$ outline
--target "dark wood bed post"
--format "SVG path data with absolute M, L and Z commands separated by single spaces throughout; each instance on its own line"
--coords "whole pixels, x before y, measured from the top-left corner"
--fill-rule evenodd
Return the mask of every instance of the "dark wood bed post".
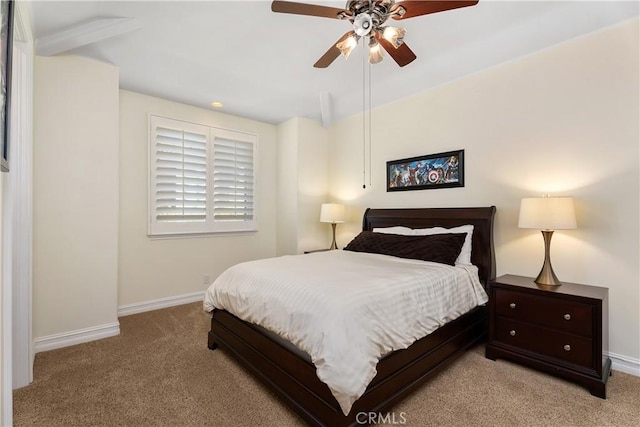
M 457 359 L 468 349 L 484 339 L 487 333 L 487 306 L 479 306 L 414 343 L 406 349 L 390 353 L 379 361 L 376 375 L 365 392 L 354 404 L 349 414 L 345 416 L 326 384 L 322 383 L 316 375 L 314 365 L 273 340 L 249 323 L 243 321 L 223 310 L 214 310 L 208 340 L 208 347 L 213 350 L 219 346 L 230 354 L 257 378 L 265 384 L 310 425 L 338 427 L 359 425 L 355 415 L 364 412 L 384 413 L 433 376 Z M 413 228 L 422 228 L 440 226 L 448 228 L 468 224 L 474 224 L 472 252 L 472 261 L 479 269 L 479 277 L 484 287 L 495 275 L 495 256 L 493 238 L 493 223 L 496 207 L 474 208 L 390 209 L 366 209 L 362 228 L 369 231 L 377 227 L 402 226 Z

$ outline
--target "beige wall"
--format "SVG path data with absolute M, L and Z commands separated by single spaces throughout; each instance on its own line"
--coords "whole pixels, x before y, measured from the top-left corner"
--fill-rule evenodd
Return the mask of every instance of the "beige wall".
M 128 91 L 120 90 L 120 193 L 118 269 L 118 305 L 126 305 L 203 291 L 209 286 L 203 280 L 206 275 L 213 280 L 225 269 L 234 264 L 253 259 L 275 256 L 276 225 L 276 126 Z M 148 212 L 148 117 L 150 113 L 157 115 L 218 127 L 258 134 L 258 233 L 160 239 L 152 239 L 147 236 Z
M 341 229 L 340 238 L 345 243 L 359 230 L 361 214 L 366 207 L 498 206 L 495 229 L 498 274 L 509 273 L 536 276 L 542 264 L 543 244 L 540 232 L 516 228 L 520 198 L 546 194 L 575 196 L 579 229 L 554 233 L 551 253 L 555 271 L 562 280 L 608 287 L 610 299 L 610 351 L 636 359 L 640 358 L 639 193 L 639 70 L 638 19 L 562 44 L 378 109 L 373 112 L 372 176 L 373 186 L 362 190 L 362 169 L 352 167 L 353 159 L 362 159 L 361 116 L 351 117 L 336 124 L 331 130 L 330 144 L 331 162 L 330 194 L 351 207 L 351 222 Z M 387 193 L 385 185 L 385 161 L 456 149 L 465 149 L 465 188 Z
M 119 74 L 117 67 L 95 61 L 72 56 L 36 57 L 34 81 L 34 182 L 33 313 L 35 338 L 109 324 L 117 321 L 118 202 L 118 96 Z
M 277 226 L 277 256 L 298 253 L 298 225 L 297 221 L 298 205 L 298 124 L 299 118 L 293 118 L 277 126 Z
M 299 165 L 298 180 L 298 197 L 299 201 L 298 216 L 298 232 L 299 252 L 324 248 L 328 248 L 331 243 L 331 228 L 329 224 L 319 222 L 321 205 L 326 202 L 331 202 L 328 197 L 328 177 L 330 162 L 328 150 L 328 131 L 322 127 L 320 123 L 309 119 L 301 118 L 299 122 L 299 140 L 298 161 Z
M 294 254 L 316 249 L 328 248 L 331 241 L 330 226 L 319 222 L 321 204 L 328 201 L 328 131 L 322 127 L 320 123 L 304 118 L 294 118 L 278 125 L 278 255 Z

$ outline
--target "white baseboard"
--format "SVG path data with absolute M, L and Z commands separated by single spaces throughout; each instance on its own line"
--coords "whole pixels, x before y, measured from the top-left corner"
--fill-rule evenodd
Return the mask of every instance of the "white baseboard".
M 167 297 L 154 300 L 137 303 L 123 305 L 118 307 L 118 317 L 121 317 L 134 314 L 155 310 L 189 303 L 202 301 L 204 298 L 205 291 L 196 292 L 172 297 Z
M 614 353 L 609 352 L 608 355 L 612 362 L 612 369 L 640 377 L 640 359 L 636 359 L 626 356 Z
M 83 329 L 36 338 L 34 341 L 34 347 L 35 353 L 61 348 L 105 338 L 120 335 L 119 322 L 111 323 Z
M 120 330 L 118 321 L 113 323 L 67 332 L 42 337 L 34 339 L 34 358 L 36 353 L 65 347 L 109 337 L 120 335 Z M 157 299 L 140 303 L 129 304 L 118 307 L 118 317 L 190 303 L 203 300 L 205 291 L 198 292 L 171 297 Z

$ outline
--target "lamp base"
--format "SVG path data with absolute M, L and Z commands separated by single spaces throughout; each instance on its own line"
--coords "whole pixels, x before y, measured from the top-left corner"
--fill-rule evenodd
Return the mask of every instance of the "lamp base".
M 331 250 L 335 250 L 338 249 L 336 242 L 336 238 L 335 234 L 336 230 L 336 223 L 331 223 L 332 227 L 332 243 L 329 249 Z
M 553 234 L 553 230 L 542 230 L 542 232 L 545 244 L 545 257 L 543 266 L 540 272 L 534 281 L 536 283 L 540 285 L 547 286 L 559 286 L 562 284 L 558 278 L 553 270 L 550 259 L 550 247 L 551 239 Z
M 540 285 L 547 286 L 559 286 L 562 284 L 555 274 L 550 264 L 548 266 L 545 264 L 539 274 L 534 281 L 536 283 Z

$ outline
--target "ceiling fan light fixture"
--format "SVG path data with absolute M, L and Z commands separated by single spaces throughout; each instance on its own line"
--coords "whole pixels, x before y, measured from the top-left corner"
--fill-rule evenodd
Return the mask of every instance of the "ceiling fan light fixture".
M 352 25 L 353 29 L 343 35 L 313 66 L 317 68 L 327 68 L 341 53 L 346 59 L 357 43 L 358 39 L 343 42 L 350 34 L 359 37 L 374 37 L 376 41 L 381 42 L 384 49 L 400 67 L 404 67 L 416 59 L 416 55 L 407 45 L 403 39 L 406 32 L 404 28 L 384 27 L 388 19 L 400 20 L 452 10 L 476 5 L 479 0 L 449 0 L 445 1 L 427 0 L 347 0 L 345 8 L 341 8 L 296 2 L 287 0 L 273 0 L 271 7 L 272 12 L 321 17 L 342 20 L 348 20 Z M 382 61 L 380 48 L 370 45 L 370 63 L 376 63 Z
M 382 28 L 382 37 L 386 40 L 393 45 L 393 47 L 397 49 L 404 41 L 405 33 L 406 35 L 406 29 L 402 28 L 388 26 Z
M 360 37 L 355 34 L 352 34 L 344 40 L 336 44 L 336 48 L 338 48 L 346 60 L 357 45 Z
M 374 40 L 376 39 L 371 38 L 372 42 L 370 42 L 369 47 L 369 63 L 371 64 L 375 64 L 379 63 L 384 59 L 382 51 L 379 43 Z

